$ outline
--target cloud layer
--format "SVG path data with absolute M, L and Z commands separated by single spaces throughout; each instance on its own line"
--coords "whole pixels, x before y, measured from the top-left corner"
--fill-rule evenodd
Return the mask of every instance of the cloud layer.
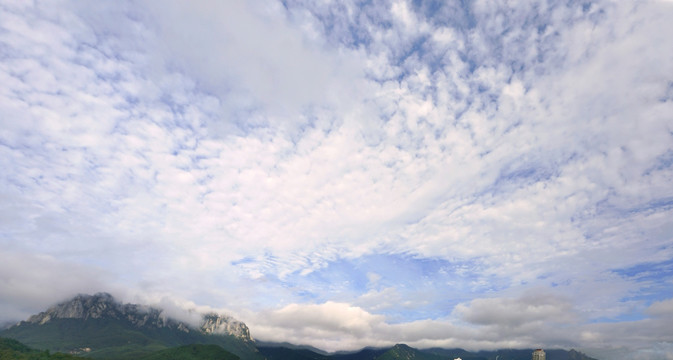
M 670 40 L 672 7 L 670 2 L 477 1 L 466 4 L 394 1 L 380 3 L 271 1 L 213 3 L 203 2 L 30 3 L 3 1 L 0 7 L 0 182 L 0 258 L 0 318 L 11 322 L 73 293 L 113 290 L 125 298 L 174 299 L 228 309 L 250 325 L 253 337 L 310 344 L 330 350 L 403 342 L 419 346 L 457 346 L 471 348 L 554 346 L 654 348 L 670 353 L 671 338 L 660 332 L 670 314 L 673 245 L 673 146 L 673 47 Z

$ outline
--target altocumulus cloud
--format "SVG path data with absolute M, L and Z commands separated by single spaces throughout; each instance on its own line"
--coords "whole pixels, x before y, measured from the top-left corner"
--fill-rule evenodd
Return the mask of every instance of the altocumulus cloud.
M 76 292 L 111 291 L 125 299 L 163 304 L 176 312 L 202 304 L 222 308 L 247 322 L 258 339 L 312 344 L 330 350 L 405 342 L 411 345 L 480 348 L 550 346 L 614 349 L 637 356 L 671 356 L 671 338 L 665 330 L 671 313 L 673 177 L 673 52 L 670 2 L 548 1 L 443 3 L 431 1 L 307 2 L 296 0 L 242 2 L 0 2 L 0 238 L 0 317 L 12 322 Z

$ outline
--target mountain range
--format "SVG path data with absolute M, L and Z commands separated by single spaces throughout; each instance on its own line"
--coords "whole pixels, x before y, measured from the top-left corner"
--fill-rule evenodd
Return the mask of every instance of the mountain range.
M 483 351 L 471 352 L 461 349 L 417 349 L 401 344 L 385 348 L 367 348 L 353 352 L 328 353 L 312 347 L 287 344 L 256 342 L 245 324 L 228 315 L 213 313 L 191 313 L 191 321 L 176 320 L 160 308 L 133 304 L 121 304 L 106 292 L 93 295 L 79 295 L 70 300 L 58 304 L 0 332 L 0 359 L 26 359 L 39 358 L 40 351 L 58 352 L 69 355 L 45 357 L 66 359 L 82 357 L 114 360 L 131 359 L 153 360 L 158 359 L 293 360 L 451 360 L 458 358 L 465 360 L 530 360 L 533 349 Z M 574 350 L 547 349 L 547 360 L 596 360 Z M 7 358 L 4 354 L 15 354 Z

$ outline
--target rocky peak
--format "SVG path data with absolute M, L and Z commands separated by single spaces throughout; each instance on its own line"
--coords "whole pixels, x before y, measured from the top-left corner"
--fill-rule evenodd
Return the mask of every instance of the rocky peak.
M 46 311 L 32 316 L 28 319 L 28 323 L 36 323 L 43 324 L 52 319 L 61 318 L 76 318 L 80 319 L 99 318 L 106 316 L 114 316 L 119 310 L 119 305 L 115 303 L 113 298 L 110 294 L 104 293 L 99 293 L 92 296 L 88 295 L 78 295 L 71 300 L 51 307 Z
M 243 339 L 251 340 L 251 338 L 248 327 L 244 323 L 240 322 L 229 316 L 211 312 L 203 315 L 203 322 L 200 328 L 204 333 L 211 334 L 228 334 Z

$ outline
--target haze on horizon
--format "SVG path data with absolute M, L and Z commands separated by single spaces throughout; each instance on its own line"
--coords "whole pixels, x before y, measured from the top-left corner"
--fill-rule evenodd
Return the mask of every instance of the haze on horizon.
M 21 320 L 77 293 L 109 292 L 124 301 L 162 305 L 174 309 L 193 307 L 221 309 L 247 323 L 255 339 L 313 345 L 327 351 L 404 343 L 416 347 L 460 347 L 470 349 L 553 347 L 586 349 L 612 358 L 673 359 L 673 352 L 673 86 L 673 1 L 638 1 L 299 1 L 0 1 L 0 212 L 0 323 Z

